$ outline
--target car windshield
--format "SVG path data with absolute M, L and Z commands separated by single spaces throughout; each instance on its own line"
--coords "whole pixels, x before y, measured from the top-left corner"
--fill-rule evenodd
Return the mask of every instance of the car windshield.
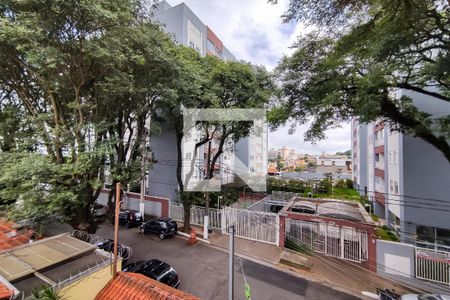
M 167 272 L 170 268 L 169 264 L 163 263 L 156 268 L 152 270 L 152 274 L 157 277 L 159 277 L 163 274 Z
M 160 282 L 165 284 L 176 283 L 176 282 L 178 279 L 178 277 L 174 270 L 166 274 L 159 280 Z
M 418 295 L 418 300 L 442 300 L 442 297 L 439 295 Z
M 161 227 L 164 229 L 168 228 L 167 227 L 167 224 L 164 222 L 160 222 Z

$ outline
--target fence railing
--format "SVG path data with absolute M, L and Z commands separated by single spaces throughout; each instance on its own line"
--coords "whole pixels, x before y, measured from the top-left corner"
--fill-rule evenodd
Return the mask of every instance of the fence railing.
M 279 245 L 279 218 L 278 214 L 265 212 L 253 211 L 228 207 L 223 210 L 223 214 L 222 234 L 228 234 L 227 230 L 230 226 L 234 226 L 235 230 L 235 235 L 243 238 L 267 243 L 272 244 Z
M 191 224 L 200 226 L 204 226 L 204 218 L 206 214 L 206 209 L 203 207 L 195 206 L 191 206 L 190 212 L 191 216 L 190 215 Z M 215 209 L 210 207 L 208 211 L 209 221 L 209 227 L 215 229 L 221 229 L 221 210 Z M 175 203 L 171 203 L 170 208 L 170 217 L 180 222 L 184 220 L 184 208 L 182 204 Z
M 450 254 L 449 252 L 417 247 L 416 250 L 416 277 L 422 279 L 426 280 L 450 285 Z
M 351 261 L 360 262 L 368 260 L 368 239 L 367 232 L 362 231 L 358 231 L 353 228 L 336 226 L 325 223 L 303 221 L 299 220 L 287 219 L 285 227 L 286 235 L 286 239 L 297 244 L 304 245 L 317 252 L 330 256 Z

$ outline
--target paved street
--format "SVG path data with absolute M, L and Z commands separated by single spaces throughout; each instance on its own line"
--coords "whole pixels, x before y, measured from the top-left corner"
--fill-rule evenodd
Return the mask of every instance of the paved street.
M 128 229 L 121 228 L 119 234 L 120 242 L 131 247 L 133 251 L 132 260 L 136 260 L 157 258 L 167 262 L 175 268 L 179 274 L 181 281 L 180 289 L 198 296 L 204 299 L 228 299 L 228 255 L 224 252 L 200 243 L 194 247 L 186 245 L 186 240 L 178 237 L 161 241 L 158 237 L 150 235 L 141 236 L 136 228 Z M 304 299 L 316 300 L 345 299 L 358 299 L 317 283 L 302 279 L 270 267 L 248 260 L 242 259 L 242 264 L 247 281 L 251 288 L 252 299 L 261 300 L 275 299 L 279 300 Z M 240 265 L 240 257 L 235 258 L 235 299 L 244 299 L 244 280 Z M 97 235 L 107 238 L 113 238 L 113 227 L 109 225 L 104 225 L 98 230 Z

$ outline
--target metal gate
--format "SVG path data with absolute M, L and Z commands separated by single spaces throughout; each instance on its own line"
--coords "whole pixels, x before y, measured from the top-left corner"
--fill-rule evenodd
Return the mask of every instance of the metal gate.
M 228 207 L 223 209 L 222 224 L 222 234 L 228 234 L 228 228 L 233 225 L 235 228 L 235 235 L 239 237 L 271 244 L 279 245 L 279 219 L 278 214 L 265 212 L 254 211 Z
M 206 214 L 206 209 L 203 207 L 195 206 L 191 206 L 190 212 L 191 214 L 191 224 L 200 226 L 204 226 L 204 218 Z M 209 227 L 215 229 L 221 229 L 222 211 L 217 209 L 210 208 L 208 213 L 209 217 Z M 184 208 L 182 204 L 176 203 L 170 203 L 170 217 L 175 220 L 182 222 L 184 219 Z
M 341 227 L 319 222 L 311 222 L 299 220 L 286 219 L 285 237 L 294 242 L 307 246 L 316 252 L 322 253 L 329 256 L 357 262 L 367 261 L 368 257 L 368 239 L 367 232 L 357 230 L 351 227 Z
M 431 249 L 416 247 L 416 277 L 422 279 L 445 284 L 450 284 L 450 253 L 448 252 Z

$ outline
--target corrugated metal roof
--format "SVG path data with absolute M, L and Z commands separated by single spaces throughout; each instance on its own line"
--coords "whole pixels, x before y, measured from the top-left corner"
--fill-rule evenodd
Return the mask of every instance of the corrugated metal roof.
M 72 237 L 67 234 L 63 234 L 55 237 L 45 239 L 29 244 L 20 246 L 6 251 L 0 252 L 0 275 L 9 281 L 16 280 L 23 277 L 45 268 L 81 254 L 91 251 L 97 247 Z
M 330 217 L 335 218 L 344 219 L 352 221 L 363 221 L 362 217 L 358 210 L 354 207 L 350 205 L 338 202 L 328 202 L 326 203 L 322 203 L 318 205 L 317 210 L 318 215 Z

